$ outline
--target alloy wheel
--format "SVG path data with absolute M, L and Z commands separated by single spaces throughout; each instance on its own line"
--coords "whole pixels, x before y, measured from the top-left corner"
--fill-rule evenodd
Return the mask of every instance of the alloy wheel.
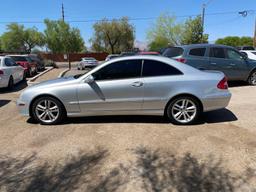
M 58 117 L 60 112 L 60 110 L 57 104 L 51 100 L 48 100 L 44 99 L 46 100 L 41 100 L 36 106 L 35 111 L 37 118 L 41 121 L 45 123 L 51 123 L 55 121 Z
M 171 109 L 171 112 L 174 119 L 178 122 L 184 124 L 184 123 L 188 123 L 192 121 L 193 121 L 197 114 L 197 107 L 195 103 L 192 100 L 188 99 L 179 99 L 181 100 L 177 100 L 173 105 Z

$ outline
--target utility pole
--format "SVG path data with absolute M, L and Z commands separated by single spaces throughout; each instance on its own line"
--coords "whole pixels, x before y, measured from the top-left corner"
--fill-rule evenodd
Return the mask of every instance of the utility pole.
M 202 6 L 202 16 L 201 17 L 202 21 L 201 19 L 202 27 L 202 36 L 204 32 L 204 27 L 205 13 L 206 6 L 205 2 Z
M 65 17 L 64 8 L 64 4 L 62 2 L 62 20 L 65 21 Z
M 255 18 L 255 26 L 254 33 L 253 46 L 256 47 L 256 16 Z

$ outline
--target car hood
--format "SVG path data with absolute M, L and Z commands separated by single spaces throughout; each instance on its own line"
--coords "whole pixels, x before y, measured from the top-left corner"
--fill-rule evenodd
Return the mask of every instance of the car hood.
M 44 81 L 42 82 L 31 86 L 30 88 L 40 88 L 49 87 L 60 86 L 64 84 L 75 83 L 76 81 L 77 80 L 73 77 L 61 77 L 63 78 L 59 78 L 51 80 Z

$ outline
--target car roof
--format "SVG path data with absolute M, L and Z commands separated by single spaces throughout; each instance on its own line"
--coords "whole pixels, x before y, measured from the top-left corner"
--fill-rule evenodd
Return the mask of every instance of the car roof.
M 13 57 L 11 56 L 17 57 L 15 56 L 20 57 L 28 57 L 28 55 L 8 55 L 6 56 Z
M 229 46 L 218 44 L 191 44 L 189 45 L 174 46 L 172 47 L 179 47 L 185 49 L 195 48 L 200 47 L 218 47 L 227 48 L 231 48 L 235 49 L 233 48 L 235 47 Z M 169 48 L 171 48 L 170 46 Z

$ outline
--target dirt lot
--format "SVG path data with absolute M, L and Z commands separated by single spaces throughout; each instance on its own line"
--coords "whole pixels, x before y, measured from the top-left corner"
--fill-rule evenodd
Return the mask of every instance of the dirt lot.
M 19 115 L 15 105 L 15 101 L 26 84 L 22 83 L 13 91 L 0 90 L 0 164 L 1 168 L 0 175 L 0 191 L 122 191 L 235 191 L 256 191 L 256 119 L 255 115 L 256 109 L 256 87 L 240 85 L 230 88 L 233 95 L 231 102 L 227 109 L 208 113 L 204 115 L 204 120 L 197 125 L 189 126 L 173 126 L 160 117 L 90 117 L 69 119 L 63 125 L 53 126 L 43 126 Z M 46 76 L 41 79 L 49 78 Z

